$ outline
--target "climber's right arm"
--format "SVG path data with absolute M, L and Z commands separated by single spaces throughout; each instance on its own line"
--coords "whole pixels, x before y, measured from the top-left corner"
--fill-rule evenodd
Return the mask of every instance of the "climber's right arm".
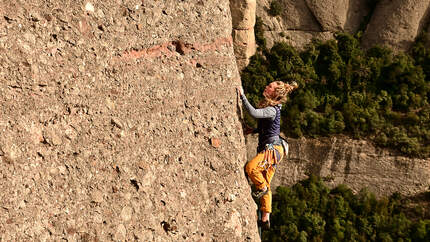
M 254 118 L 258 119 L 265 118 L 269 118 L 273 120 L 274 119 L 276 115 L 276 111 L 275 108 L 271 107 L 261 108 L 263 109 L 257 109 L 252 106 L 249 102 L 246 97 L 242 92 L 240 96 L 245 107 L 248 111 L 250 115 Z

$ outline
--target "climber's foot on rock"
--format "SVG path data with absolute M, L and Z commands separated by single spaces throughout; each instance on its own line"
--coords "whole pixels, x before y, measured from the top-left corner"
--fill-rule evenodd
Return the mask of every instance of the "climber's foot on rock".
M 270 230 L 270 220 L 265 221 L 263 222 L 262 220 L 258 220 L 258 226 L 262 228 L 264 230 Z
M 256 199 L 258 199 L 265 195 L 266 193 L 267 195 L 268 190 L 267 186 L 265 187 L 261 190 L 259 190 L 252 192 L 252 196 Z

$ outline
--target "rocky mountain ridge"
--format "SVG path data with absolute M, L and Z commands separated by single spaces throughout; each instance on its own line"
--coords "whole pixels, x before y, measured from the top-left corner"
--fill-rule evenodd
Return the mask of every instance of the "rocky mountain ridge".
M 243 0 L 230 2 L 240 2 L 241 9 L 247 9 L 247 18 L 232 10 L 232 18 L 238 22 L 246 22 L 248 31 L 252 31 L 252 20 L 257 16 L 262 18 L 264 33 L 269 49 L 275 42 L 284 41 L 295 47 L 301 48 L 314 39 L 326 40 L 332 39 L 334 34 L 339 31 L 355 34 L 359 30 L 363 31 L 362 44 L 363 48 L 369 48 L 375 45 L 381 45 L 390 47 L 395 51 L 407 51 L 412 45 L 416 37 L 424 31 L 428 31 L 430 0 L 382 0 L 378 1 L 358 0 L 341 0 L 329 1 L 301 0 L 297 1 L 287 0 Z M 249 58 L 255 53 L 255 38 L 250 32 L 241 34 L 240 41 L 235 41 L 235 51 L 238 52 L 241 60 L 238 64 L 240 69 L 245 67 Z M 269 11 L 273 2 L 277 3 L 277 10 L 281 13 L 276 16 L 271 15 Z M 240 24 L 233 25 L 233 29 Z M 249 16 L 255 12 L 255 16 Z

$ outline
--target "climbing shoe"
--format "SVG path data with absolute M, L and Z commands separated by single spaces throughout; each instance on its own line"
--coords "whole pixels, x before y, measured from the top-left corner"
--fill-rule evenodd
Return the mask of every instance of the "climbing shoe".
M 262 228 L 264 230 L 270 230 L 270 220 L 268 220 L 264 222 L 262 220 L 258 220 L 258 226 Z
M 267 186 L 265 187 L 263 188 L 265 189 L 259 190 L 252 192 L 252 196 L 256 199 L 259 199 L 266 194 L 267 194 L 268 190 Z

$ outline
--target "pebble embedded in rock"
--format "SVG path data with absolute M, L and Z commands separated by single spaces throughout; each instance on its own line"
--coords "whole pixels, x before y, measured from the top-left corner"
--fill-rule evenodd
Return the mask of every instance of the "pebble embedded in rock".
M 104 201 L 103 194 L 102 192 L 97 190 L 98 191 L 94 191 L 91 196 L 92 201 L 98 203 L 100 203 Z
M 132 215 L 133 211 L 134 210 L 130 207 L 127 206 L 123 208 L 121 213 L 121 217 L 124 222 L 126 222 L 130 220 L 131 220 Z
M 88 2 L 85 6 L 85 10 L 90 12 L 94 12 L 95 11 L 94 7 L 92 3 Z
M 115 240 L 120 241 L 124 241 L 126 237 L 126 233 L 127 233 L 125 226 L 123 224 L 119 224 L 117 227 L 116 234 L 115 232 L 114 238 Z
M 233 194 L 229 194 L 228 199 L 229 202 L 231 202 L 235 200 L 236 198 L 237 197 Z
M 59 171 L 58 172 L 58 168 L 54 167 L 49 169 L 49 174 L 53 175 L 57 175 Z
M 215 148 L 219 148 L 221 144 L 221 143 L 220 139 L 216 138 L 211 138 L 210 141 L 211 141 L 211 145 Z
M 49 128 L 43 132 L 43 136 L 46 142 L 50 144 L 50 145 L 57 146 L 62 144 L 62 140 L 60 135 L 56 133 L 57 132 L 53 129 Z

